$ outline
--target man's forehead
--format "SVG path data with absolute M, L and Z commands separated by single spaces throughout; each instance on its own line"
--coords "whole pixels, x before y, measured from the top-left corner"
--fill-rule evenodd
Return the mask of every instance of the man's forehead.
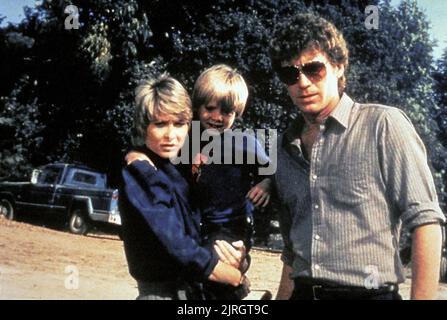
M 300 64 L 304 64 L 313 61 L 320 61 L 324 62 L 329 61 L 326 54 L 321 49 L 315 48 L 311 48 L 301 51 L 299 54 L 288 61 L 284 61 L 281 65 Z

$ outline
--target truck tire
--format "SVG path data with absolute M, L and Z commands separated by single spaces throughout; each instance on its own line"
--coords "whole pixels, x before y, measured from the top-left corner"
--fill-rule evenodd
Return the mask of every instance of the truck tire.
M 70 214 L 68 223 L 69 231 L 74 234 L 84 235 L 88 233 L 90 226 L 87 217 L 84 210 L 80 208 L 75 208 Z
M 15 212 L 14 208 L 12 204 L 9 200 L 5 199 L 1 199 L 0 202 L 0 216 L 4 217 L 9 220 L 14 220 L 15 218 Z

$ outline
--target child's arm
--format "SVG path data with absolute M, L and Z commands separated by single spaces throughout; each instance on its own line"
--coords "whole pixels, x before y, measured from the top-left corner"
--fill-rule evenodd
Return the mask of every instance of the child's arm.
M 247 193 L 247 197 L 251 200 L 255 207 L 260 207 L 258 206 L 266 207 L 268 204 L 270 200 L 271 184 L 271 180 L 270 178 L 266 178 L 251 188 L 249 192 Z

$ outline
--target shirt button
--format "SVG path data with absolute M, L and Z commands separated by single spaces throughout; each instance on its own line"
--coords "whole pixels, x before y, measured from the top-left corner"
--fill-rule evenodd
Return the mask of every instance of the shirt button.
M 314 207 L 315 209 L 319 209 L 319 205 L 315 205 Z
M 320 268 L 321 267 L 317 264 L 315 264 L 314 267 L 315 270 L 319 270 Z
M 315 237 L 315 240 L 319 240 L 321 237 L 319 235 L 315 235 L 314 239 Z
M 313 175 L 312 177 L 312 181 L 313 179 L 314 181 L 317 180 L 317 175 Z

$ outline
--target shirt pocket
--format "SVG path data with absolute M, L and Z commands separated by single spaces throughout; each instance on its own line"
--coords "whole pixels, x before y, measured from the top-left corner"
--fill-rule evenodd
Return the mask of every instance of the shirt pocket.
M 341 163 L 337 165 L 330 165 L 328 173 L 328 188 L 326 191 L 328 198 L 337 206 L 341 208 L 346 207 L 351 207 L 360 205 L 364 203 L 368 200 L 368 163 L 365 161 L 359 161 L 351 164 Z

